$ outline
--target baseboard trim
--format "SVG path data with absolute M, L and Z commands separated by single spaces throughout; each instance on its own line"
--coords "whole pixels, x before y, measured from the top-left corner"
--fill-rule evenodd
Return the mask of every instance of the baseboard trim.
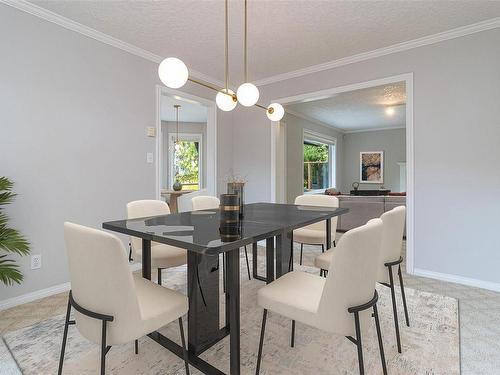
M 497 292 L 500 292 L 500 283 L 497 283 L 471 278 L 450 274 L 436 272 L 417 268 L 415 268 L 413 274 L 413 275 L 435 279 L 443 281 L 455 283 L 470 286 L 489 290 Z
M 28 293 L 18 296 L 10 298 L 0 301 L 0 311 L 4 310 L 27 303 L 31 302 L 47 297 L 68 291 L 70 288 L 70 282 L 59 284 L 54 286 L 43 289 L 33 292 Z M 141 269 L 142 265 L 141 263 L 133 263 L 129 265 L 132 272 Z
M 57 294 L 70 290 L 70 284 L 71 283 L 67 282 L 62 284 L 56 285 L 51 287 L 28 293 L 18 296 L 6 299 L 0 302 L 0 311 L 30 302 L 43 298 Z

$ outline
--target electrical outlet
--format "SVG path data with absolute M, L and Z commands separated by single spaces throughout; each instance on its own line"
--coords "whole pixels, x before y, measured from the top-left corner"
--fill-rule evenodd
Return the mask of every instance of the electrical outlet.
M 31 268 L 32 270 L 36 269 L 40 269 L 42 266 L 42 255 L 40 254 L 35 254 L 31 256 Z

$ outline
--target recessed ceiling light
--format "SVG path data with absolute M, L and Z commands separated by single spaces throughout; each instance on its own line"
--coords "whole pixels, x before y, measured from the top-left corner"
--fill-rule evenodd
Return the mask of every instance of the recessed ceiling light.
M 389 116 L 393 116 L 395 114 L 395 110 L 394 107 L 386 107 L 385 112 L 385 114 Z

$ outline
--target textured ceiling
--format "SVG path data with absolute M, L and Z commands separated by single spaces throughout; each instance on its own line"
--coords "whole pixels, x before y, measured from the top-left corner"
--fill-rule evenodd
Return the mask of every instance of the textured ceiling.
M 425 36 L 500 16 L 500 1 L 449 1 L 445 0 L 409 1 L 392 1 L 254 0 L 249 0 L 249 71 L 251 80 L 261 79 Z M 219 80 L 223 80 L 223 64 L 224 4 L 223 0 L 113 1 L 59 1 L 31 1 L 42 7 L 97 30 L 161 56 L 176 56 L 184 60 L 189 67 Z M 242 81 L 243 30 L 243 1 L 233 0 L 230 4 L 230 50 L 231 82 L 235 86 Z
M 176 119 L 174 104 L 178 104 L 181 105 L 179 112 L 179 122 L 200 122 L 207 123 L 208 108 L 197 102 L 176 96 L 172 97 L 167 95 L 162 95 L 161 102 L 161 121 L 175 121 Z
M 337 94 L 329 98 L 314 101 L 291 104 L 286 106 L 287 110 L 292 112 L 321 122 L 337 128 L 344 131 L 351 131 L 368 130 L 377 128 L 392 128 L 405 127 L 405 113 L 406 91 L 404 82 L 400 82 L 387 85 L 379 86 Z M 389 116 L 385 113 L 387 107 L 392 107 L 395 115 Z

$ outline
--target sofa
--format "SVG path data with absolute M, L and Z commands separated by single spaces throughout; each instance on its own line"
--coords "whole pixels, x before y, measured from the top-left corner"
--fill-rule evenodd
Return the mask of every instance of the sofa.
M 406 206 L 406 196 L 362 196 L 340 195 L 335 195 L 339 200 L 339 207 L 348 208 L 349 212 L 338 217 L 337 230 L 342 232 L 363 225 L 370 219 L 380 217 L 383 213 L 401 205 Z M 406 234 L 406 227 L 405 229 L 405 236 Z

